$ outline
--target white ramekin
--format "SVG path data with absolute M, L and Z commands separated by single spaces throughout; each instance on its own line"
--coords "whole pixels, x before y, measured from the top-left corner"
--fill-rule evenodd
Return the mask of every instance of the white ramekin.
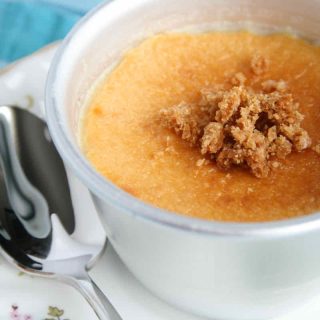
M 259 30 L 294 30 L 314 40 L 319 39 L 320 25 L 320 2 L 315 0 L 304 1 L 296 0 L 147 0 L 118 0 L 108 4 L 103 4 L 83 18 L 64 41 L 53 62 L 47 83 L 46 96 L 47 119 L 52 137 L 67 166 L 77 175 L 90 190 L 110 241 L 125 264 L 144 285 L 161 298 L 188 311 L 216 319 L 268 319 L 301 305 L 320 292 L 320 217 L 318 213 L 301 218 L 269 223 L 257 223 L 247 224 L 210 222 L 173 214 L 144 203 L 121 190 L 98 174 L 90 165 L 82 154 L 78 144 L 79 118 L 84 100 L 92 84 L 105 68 L 110 68 L 120 59 L 123 52 L 148 36 L 160 32 L 179 29 L 241 28 L 260 24 Z

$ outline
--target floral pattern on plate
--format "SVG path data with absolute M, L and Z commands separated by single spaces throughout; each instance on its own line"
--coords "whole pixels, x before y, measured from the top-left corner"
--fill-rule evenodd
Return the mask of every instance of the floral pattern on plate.
M 49 316 L 43 319 L 46 320 L 69 320 L 71 319 L 63 318 L 64 313 L 65 313 L 63 309 L 59 309 L 58 307 L 49 306 L 48 309 L 47 316 Z M 19 306 L 15 304 L 11 306 L 10 316 L 10 320 L 33 320 L 34 318 L 29 314 L 20 313 Z

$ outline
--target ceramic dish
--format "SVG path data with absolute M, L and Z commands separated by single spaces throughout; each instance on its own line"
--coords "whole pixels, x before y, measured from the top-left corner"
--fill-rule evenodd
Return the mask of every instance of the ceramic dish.
M 220 27 L 251 27 L 258 23 L 263 30 L 295 30 L 313 40 L 318 40 L 320 36 L 320 25 L 318 17 L 320 2 L 313 0 L 306 1 L 290 0 L 279 1 L 221 0 L 175 0 L 135 0 L 129 1 L 120 0 L 107 4 L 103 4 L 84 18 L 67 37 L 55 58 L 47 81 L 46 100 L 47 118 L 52 137 L 63 158 L 71 170 L 89 189 L 111 243 L 129 270 L 149 289 L 167 302 L 193 313 L 217 319 L 252 320 L 268 319 L 290 311 L 293 306 L 301 306 L 320 293 L 320 217 L 318 213 L 301 218 L 268 223 L 220 223 L 185 217 L 145 204 L 112 184 L 97 173 L 84 157 L 79 147 L 78 138 L 81 109 L 90 86 L 105 68 L 113 66 L 120 58 L 124 51 L 151 34 L 179 29 L 210 29 Z

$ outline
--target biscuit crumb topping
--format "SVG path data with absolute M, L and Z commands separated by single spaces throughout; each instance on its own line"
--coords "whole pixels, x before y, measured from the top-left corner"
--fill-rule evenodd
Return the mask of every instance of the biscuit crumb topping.
M 276 160 L 283 159 L 292 152 L 301 152 L 311 146 L 311 140 L 306 130 L 301 127 L 301 123 L 304 117 L 299 111 L 299 105 L 288 90 L 287 83 L 283 80 L 265 80 L 260 83 L 261 90 L 257 90 L 245 85 L 247 78 L 243 73 L 238 72 L 231 79 L 231 87 L 226 85 L 216 85 L 204 88 L 200 91 L 201 97 L 199 103 L 193 104 L 182 102 L 180 104 L 160 110 L 160 118 L 162 126 L 173 130 L 184 140 L 189 142 L 191 146 L 199 148 L 202 155 L 217 163 L 218 167 L 225 170 L 233 166 L 240 166 L 249 168 L 254 175 L 259 178 L 267 177 L 271 169 L 278 168 L 281 164 Z M 251 61 L 250 68 L 255 77 L 260 76 L 266 72 L 270 62 L 261 55 L 255 55 Z

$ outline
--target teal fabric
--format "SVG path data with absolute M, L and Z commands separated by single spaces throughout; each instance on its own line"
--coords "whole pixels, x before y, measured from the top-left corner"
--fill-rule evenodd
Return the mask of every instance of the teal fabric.
M 41 0 L 0 0 L 0 67 L 4 65 L 31 53 L 45 45 L 52 42 L 63 38 L 77 21 L 93 6 L 102 1 L 100 0 Z
M 67 8 L 71 8 L 72 10 L 76 10 L 80 12 L 85 12 L 89 10 L 94 6 L 100 3 L 103 0 L 39 0 L 42 2 L 49 3 L 66 7 Z

